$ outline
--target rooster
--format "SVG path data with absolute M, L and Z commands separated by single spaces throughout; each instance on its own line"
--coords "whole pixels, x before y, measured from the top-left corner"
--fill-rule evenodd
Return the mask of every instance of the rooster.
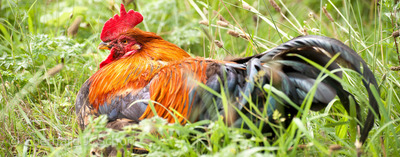
M 367 88 L 371 109 L 368 114 L 361 132 L 360 142 L 364 143 L 374 123 L 374 113 L 379 115 L 377 102 L 369 87 L 377 89 L 377 83 L 373 74 L 361 57 L 353 50 L 338 40 L 321 36 L 303 36 L 295 38 L 272 49 L 263 53 L 248 57 L 232 59 L 228 61 L 224 61 L 191 56 L 181 48 L 163 39 L 154 33 L 142 31 L 134 26 L 142 22 L 143 16 L 139 13 L 132 10 L 127 11 L 121 3 L 120 15 L 116 14 L 105 23 L 100 36 L 101 42 L 98 49 L 110 50 L 108 57 L 100 63 L 100 69 L 88 79 L 82 86 L 77 96 L 75 105 L 79 125 L 83 130 L 88 124 L 88 116 L 108 115 L 108 127 L 119 129 L 127 125 L 138 123 L 142 120 L 156 115 L 165 119 L 170 123 L 179 123 L 183 124 L 208 119 L 215 120 L 222 115 L 228 126 L 247 127 L 247 122 L 243 121 L 242 116 L 254 116 L 255 107 L 258 111 L 264 111 L 270 120 L 254 120 L 253 123 L 273 123 L 272 114 L 277 111 L 287 120 L 283 123 L 289 124 L 292 118 L 296 116 L 310 91 L 315 91 L 311 104 L 311 110 L 317 111 L 322 109 L 337 96 L 349 114 L 351 99 L 355 100 L 353 95 L 346 91 L 338 80 L 342 75 L 339 65 L 353 69 L 363 77 L 363 83 Z M 357 117 L 361 122 L 360 107 L 356 102 Z M 271 131 L 271 125 L 265 125 L 263 131 Z M 324 79 L 320 79 L 319 74 L 329 73 Z M 277 90 L 284 94 L 284 97 L 278 97 Z M 152 104 L 155 112 L 152 111 Z

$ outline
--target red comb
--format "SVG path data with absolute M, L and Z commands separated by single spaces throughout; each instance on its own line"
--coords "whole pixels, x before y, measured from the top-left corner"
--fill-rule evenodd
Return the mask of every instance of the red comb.
M 135 26 L 143 21 L 143 16 L 138 12 L 132 11 L 134 10 L 130 10 L 127 13 L 123 4 L 121 4 L 120 13 L 120 17 L 117 13 L 113 18 L 111 18 L 105 23 L 101 33 L 100 37 L 102 41 L 108 41 L 115 38 L 121 33 L 131 28 L 135 27 Z

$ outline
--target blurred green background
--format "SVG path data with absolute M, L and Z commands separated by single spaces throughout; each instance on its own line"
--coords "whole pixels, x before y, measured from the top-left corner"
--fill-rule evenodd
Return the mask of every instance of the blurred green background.
M 167 40 L 183 48 L 192 55 L 222 59 L 229 57 L 255 55 L 297 36 L 309 34 L 322 35 L 339 39 L 359 53 L 375 73 L 381 88 L 383 119 L 377 121 L 379 127 L 385 126 L 384 130 L 377 127 L 371 132 L 376 135 L 366 147 L 371 156 L 396 155 L 400 146 L 398 132 L 399 110 L 399 98 L 398 93 L 400 84 L 397 71 L 391 71 L 390 67 L 399 66 L 397 50 L 392 33 L 399 29 L 399 0 L 364 1 L 338 0 L 300 0 L 274 1 L 281 9 L 273 8 L 271 0 L 225 1 L 213 0 L 175 0 L 88 0 L 84 1 L 68 0 L 31 0 L 27 1 L 9 0 L 0 0 L 0 82 L 0 152 L 0 156 L 49 155 L 56 156 L 68 152 L 72 156 L 85 156 L 93 146 L 81 147 L 83 136 L 76 123 L 74 104 L 76 95 L 84 81 L 97 71 L 100 62 L 108 55 L 107 51 L 98 50 L 97 46 L 100 42 L 100 34 L 103 24 L 119 11 L 120 4 L 125 3 L 127 9 L 138 11 L 144 16 L 144 21 L 137 26 L 143 30 L 157 33 Z M 321 129 L 336 136 L 320 138 L 320 142 L 327 144 L 325 149 L 329 150 L 329 145 L 338 143 L 349 149 L 335 154 L 354 156 L 358 151 L 346 134 L 349 124 L 340 126 L 328 127 Z M 204 153 L 217 155 L 224 152 L 228 145 L 222 144 L 216 149 L 209 150 L 189 143 L 194 154 Z M 353 86 L 349 91 L 361 97 L 366 97 L 363 88 L 358 81 L 348 77 L 345 82 Z M 293 155 L 297 153 L 284 152 L 291 144 L 279 144 L 272 144 L 278 151 L 265 151 L 260 153 L 277 153 L 277 155 Z M 319 152 L 316 147 L 296 152 L 305 155 L 326 155 L 325 151 Z M 242 34 L 247 33 L 249 40 L 227 34 L 229 30 Z M 310 124 L 310 133 L 318 134 L 320 127 Z M 335 107 L 333 113 L 344 113 L 343 108 Z M 328 115 L 326 119 L 318 119 L 323 125 L 331 120 Z M 235 155 L 244 150 L 238 147 L 231 147 L 236 150 Z M 223 43 L 223 48 L 218 47 L 215 43 L 216 40 Z M 338 123 L 348 120 L 335 117 Z M 359 102 L 368 102 L 367 98 L 359 98 Z M 85 137 L 89 138 L 91 133 L 85 133 Z M 171 152 L 179 149 L 170 148 Z M 301 142 L 307 144 L 307 139 Z

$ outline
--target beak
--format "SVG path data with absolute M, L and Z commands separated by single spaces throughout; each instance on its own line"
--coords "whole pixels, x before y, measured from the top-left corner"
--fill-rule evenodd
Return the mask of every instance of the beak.
M 109 42 L 101 42 L 98 47 L 98 49 L 105 49 L 109 50 L 113 47 L 110 45 L 109 46 Z

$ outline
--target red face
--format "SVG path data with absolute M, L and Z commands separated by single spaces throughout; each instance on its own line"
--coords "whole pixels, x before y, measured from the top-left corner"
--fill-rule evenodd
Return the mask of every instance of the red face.
M 100 68 L 116 60 L 124 58 L 134 54 L 141 48 L 141 44 L 137 43 L 135 39 L 131 37 L 123 35 L 121 35 L 116 39 L 106 42 L 102 42 L 100 43 L 98 48 L 101 49 L 106 49 L 111 50 L 109 55 L 102 63 L 101 61 Z

